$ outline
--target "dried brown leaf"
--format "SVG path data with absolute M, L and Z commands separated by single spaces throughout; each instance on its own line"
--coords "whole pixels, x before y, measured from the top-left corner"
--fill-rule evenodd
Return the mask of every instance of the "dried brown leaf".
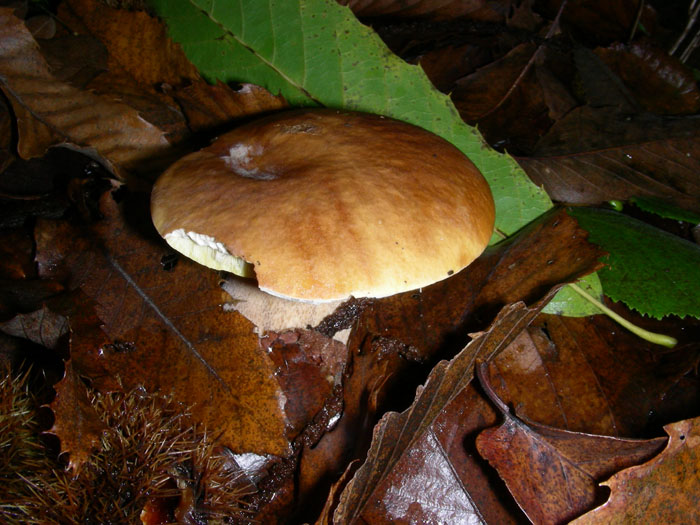
M 7 334 L 24 338 L 50 349 L 55 349 L 61 337 L 68 332 L 68 327 L 67 320 L 62 316 L 49 310 L 45 305 L 42 308 L 33 312 L 25 314 L 19 314 L 9 320 L 4 322 L 0 322 L 0 329 Z
M 78 90 L 54 79 L 35 42 L 21 20 L 14 16 L 11 9 L 3 8 L 0 12 L 0 38 L 4 42 L 0 54 L 0 83 L 18 111 L 61 140 L 77 147 L 94 149 L 117 169 L 143 169 L 146 162 L 161 159 L 169 151 L 169 145 L 161 131 L 141 118 L 136 111 L 120 103 L 109 101 L 91 93 Z M 20 140 L 33 141 L 32 130 L 18 121 Z
M 573 521 L 578 525 L 591 524 L 662 523 L 700 523 L 700 508 L 698 504 L 698 494 L 700 494 L 700 477 L 697 473 L 700 469 L 700 417 L 671 424 L 664 427 L 669 436 L 667 447 L 657 456 L 644 464 L 627 469 L 616 474 L 602 485 L 610 487 L 611 493 L 609 500 L 603 505 Z
M 616 471 L 643 461 L 657 453 L 666 442 L 665 437 L 649 440 L 638 440 L 571 432 L 521 419 L 511 414 L 507 406 L 495 395 L 483 373 L 480 377 L 482 385 L 505 419 L 500 427 L 487 429 L 479 434 L 476 443 L 479 452 L 499 473 L 517 502 L 533 523 L 553 524 L 565 522 L 589 509 L 595 503 L 597 481 Z
M 536 184 L 543 185 L 549 195 L 556 201 L 578 204 L 599 204 L 614 199 L 623 201 L 635 196 L 653 196 L 690 210 L 700 211 L 700 183 L 696 175 L 700 170 L 700 142 L 697 130 L 697 117 L 663 119 L 647 116 L 631 117 L 615 113 L 606 108 L 598 109 L 583 107 L 574 110 L 554 125 L 545 137 L 541 140 L 532 156 L 517 158 L 518 162 Z
M 65 366 L 65 374 L 62 380 L 55 385 L 56 397 L 50 405 L 55 417 L 53 426 L 47 432 L 56 435 L 61 441 L 61 453 L 69 453 L 69 466 L 76 474 L 88 458 L 100 444 L 100 438 L 107 427 L 99 418 L 89 400 L 86 387 L 74 369 L 72 361 L 68 361 Z
M 200 79 L 197 69 L 191 64 L 178 44 L 169 39 L 165 25 L 157 19 L 142 11 L 110 8 L 103 2 L 92 0 L 71 0 L 62 4 L 61 18 L 71 24 L 74 30 L 93 35 L 108 49 L 108 66 L 110 70 L 118 69 L 125 72 L 143 91 L 157 92 L 157 88 L 163 84 L 174 86 L 196 81 Z

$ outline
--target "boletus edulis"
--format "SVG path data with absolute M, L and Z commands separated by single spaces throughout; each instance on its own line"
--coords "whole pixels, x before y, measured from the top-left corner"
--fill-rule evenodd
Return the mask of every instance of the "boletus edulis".
M 491 238 L 494 224 L 494 203 L 488 184 L 473 163 L 453 145 L 428 131 L 396 120 L 368 114 L 322 109 L 284 111 L 243 125 L 219 137 L 213 144 L 176 162 L 158 178 L 152 193 L 152 219 L 158 231 L 174 249 L 206 266 L 252 279 L 252 286 L 238 279 L 226 289 L 235 297 L 237 308 L 262 330 L 313 326 L 341 302 L 350 298 L 378 298 L 424 287 L 457 273 L 479 256 Z M 305 310 L 307 304 L 320 305 L 308 319 L 296 319 L 296 310 Z M 261 300 L 267 313 L 251 313 L 260 309 Z

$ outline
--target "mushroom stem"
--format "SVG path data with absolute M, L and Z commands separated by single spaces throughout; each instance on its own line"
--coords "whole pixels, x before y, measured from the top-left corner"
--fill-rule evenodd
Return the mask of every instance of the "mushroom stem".
M 677 340 L 673 337 L 648 331 L 632 323 L 609 308 L 589 294 L 575 283 L 569 283 L 570 287 L 584 298 L 599 308 L 604 313 L 622 326 L 641 338 L 655 344 L 661 345 L 669 348 L 673 348 L 677 344 Z

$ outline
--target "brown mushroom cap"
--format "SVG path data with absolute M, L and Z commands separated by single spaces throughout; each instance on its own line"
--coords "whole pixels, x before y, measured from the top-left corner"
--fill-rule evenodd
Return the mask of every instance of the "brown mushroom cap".
M 454 146 L 434 134 L 399 121 L 368 114 L 313 109 L 289 111 L 246 124 L 218 138 L 211 146 L 181 159 L 160 176 L 153 189 L 151 208 L 155 228 L 177 249 L 207 265 L 241 274 L 246 271 L 231 255 L 251 263 L 261 289 L 277 296 L 316 302 L 358 297 L 381 297 L 423 287 L 443 279 L 467 266 L 483 251 L 492 234 L 495 211 L 489 186 L 475 166 Z

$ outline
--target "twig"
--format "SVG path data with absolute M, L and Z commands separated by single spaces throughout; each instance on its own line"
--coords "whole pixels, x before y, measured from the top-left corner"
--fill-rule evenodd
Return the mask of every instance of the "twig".
M 681 61 L 685 63 L 693 52 L 700 44 L 700 28 L 679 58 Z
M 640 22 L 641 17 L 646 3 L 645 0 L 640 0 L 635 19 L 629 34 L 628 43 L 633 40 Z M 695 1 L 697 0 L 692 0 Z
M 673 55 L 678 49 L 686 38 L 695 24 L 700 13 L 700 2 L 697 2 L 697 0 L 693 0 L 689 8 L 689 19 L 682 33 L 674 44 L 669 51 L 669 54 Z M 686 48 L 686 52 L 689 50 Z
M 503 105 L 508 98 L 509 98 L 531 68 L 540 52 L 543 48 L 545 44 L 540 44 L 535 51 L 524 68 L 509 89 L 497 104 L 481 117 L 482 118 L 487 116 L 493 113 Z M 551 38 L 559 26 L 561 16 L 569 0 L 564 0 L 561 5 L 557 14 L 545 38 L 545 41 Z

